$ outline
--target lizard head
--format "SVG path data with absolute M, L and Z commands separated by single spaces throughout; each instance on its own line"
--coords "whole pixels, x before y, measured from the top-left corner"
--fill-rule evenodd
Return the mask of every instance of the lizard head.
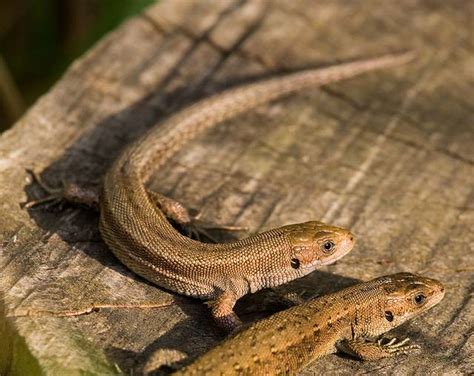
M 351 251 L 355 243 L 353 234 L 347 230 L 342 228 L 327 225 L 321 222 L 313 221 L 297 224 L 289 225 L 282 228 L 291 244 L 291 266 L 295 269 L 300 269 L 305 272 L 309 272 L 320 266 L 331 264 Z
M 382 300 L 383 314 L 381 311 L 383 332 L 377 333 L 372 334 L 377 335 L 389 330 L 399 325 L 413 317 L 421 314 L 440 302 L 443 298 L 445 293 L 444 287 L 441 282 L 433 279 L 409 273 L 399 273 L 393 275 L 379 278 L 375 281 L 380 281 L 384 292 Z

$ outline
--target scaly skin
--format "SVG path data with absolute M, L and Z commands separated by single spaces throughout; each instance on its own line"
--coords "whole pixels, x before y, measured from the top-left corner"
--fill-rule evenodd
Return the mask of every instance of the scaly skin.
M 173 217 L 173 212 L 164 213 L 162 208 L 180 205 L 158 204 L 152 196 L 159 197 L 146 191 L 145 184 L 152 171 L 162 166 L 174 153 L 199 134 L 223 121 L 262 104 L 302 89 L 319 86 L 349 78 L 369 71 L 401 65 L 412 59 L 413 53 L 396 54 L 319 69 L 305 71 L 236 88 L 203 100 L 176 114 L 161 124 L 153 128 L 142 138 L 127 148 L 106 174 L 100 201 L 100 230 L 104 240 L 119 260 L 140 276 L 160 286 L 185 295 L 212 300 L 212 313 L 220 325 L 230 330 L 241 323 L 233 311 L 234 302 L 243 295 L 264 288 L 278 285 L 305 275 L 322 265 L 326 265 L 342 257 L 353 248 L 353 235 L 346 230 L 314 222 L 291 225 L 261 233 L 236 242 L 225 244 L 207 244 L 196 241 L 182 235 L 171 226 L 166 217 Z M 332 243 L 331 249 L 325 250 L 324 243 Z
M 444 286 L 435 280 L 407 273 L 400 273 L 382 277 L 350 287 L 278 313 L 253 325 L 220 344 L 187 367 L 179 371 L 174 375 L 292 375 L 314 360 L 339 350 L 363 360 L 374 360 L 408 352 L 419 347 L 415 345 L 406 345 L 407 339 L 398 343 L 393 340 L 384 344 L 383 341 L 371 342 L 366 340 L 382 334 L 436 305 L 444 296 Z

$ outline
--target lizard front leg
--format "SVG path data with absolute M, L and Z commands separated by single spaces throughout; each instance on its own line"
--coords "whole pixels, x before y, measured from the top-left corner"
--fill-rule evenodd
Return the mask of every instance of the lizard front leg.
M 341 341 L 336 344 L 337 349 L 341 352 L 361 360 L 365 360 L 369 361 L 376 360 L 397 355 L 406 354 L 412 351 L 421 348 L 417 345 L 407 345 L 409 338 L 399 341 L 395 337 L 387 341 L 384 337 L 375 342 L 361 339 L 349 340 L 345 340 Z
M 211 313 L 218 326 L 225 330 L 227 332 L 231 332 L 242 324 L 241 320 L 233 310 L 233 308 L 238 298 L 238 296 L 234 293 L 229 291 L 225 291 L 220 294 L 217 299 L 207 302 L 207 303 L 211 309 Z

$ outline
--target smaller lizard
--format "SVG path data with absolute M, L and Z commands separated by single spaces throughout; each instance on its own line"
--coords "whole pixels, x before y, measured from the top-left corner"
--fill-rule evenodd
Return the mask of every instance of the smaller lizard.
M 190 365 L 177 372 L 176 375 L 292 375 L 311 362 L 325 355 L 340 351 L 362 360 L 374 360 L 399 354 L 403 354 L 420 347 L 416 345 L 407 345 L 408 338 L 401 341 L 381 339 L 374 341 L 368 340 L 382 334 L 398 326 L 408 320 L 426 311 L 441 301 L 444 296 L 444 287 L 439 281 L 409 273 L 400 273 L 392 275 L 380 277 L 313 300 L 278 313 L 253 324 L 217 346 Z

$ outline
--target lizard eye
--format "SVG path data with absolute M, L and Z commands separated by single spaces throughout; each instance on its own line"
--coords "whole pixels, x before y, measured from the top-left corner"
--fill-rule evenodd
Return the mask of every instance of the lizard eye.
M 385 311 L 385 317 L 387 321 L 392 322 L 394 318 L 393 313 L 390 311 Z
M 334 249 L 335 245 L 332 241 L 328 240 L 321 245 L 321 249 L 325 252 L 330 252 Z
M 413 299 L 416 305 L 421 305 L 425 302 L 426 298 L 423 294 L 419 294 L 415 295 Z
M 298 269 L 300 266 L 300 261 L 296 258 L 292 258 L 291 261 L 291 265 L 294 269 Z

